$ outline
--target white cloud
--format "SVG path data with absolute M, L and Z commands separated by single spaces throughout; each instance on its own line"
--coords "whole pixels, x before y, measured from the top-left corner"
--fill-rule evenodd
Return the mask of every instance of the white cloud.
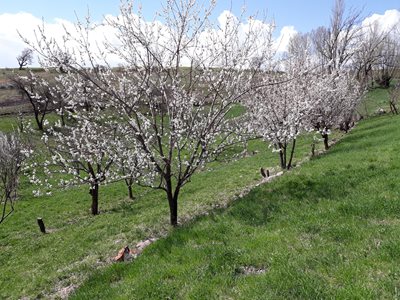
M 295 35 L 297 34 L 297 32 L 294 27 L 295 26 L 285 26 L 281 29 L 279 37 L 276 40 L 274 44 L 275 48 L 278 53 L 287 51 L 290 39 Z
M 371 26 L 376 24 L 378 25 L 380 29 L 385 31 L 390 30 L 396 26 L 400 26 L 400 11 L 395 9 L 391 9 L 393 10 L 388 10 L 382 15 L 378 14 L 374 14 L 369 17 L 366 18 L 362 23 L 363 26 Z
M 16 57 L 27 46 L 18 34 L 18 31 L 22 36 L 31 41 L 35 41 L 35 31 L 38 32 L 38 27 L 44 25 L 47 36 L 52 37 L 60 42 L 64 33 L 64 27 L 74 35 L 74 24 L 66 20 L 56 19 L 50 22 L 46 22 L 28 13 L 23 12 L 14 14 L 0 14 L 0 42 L 2 46 L 0 49 L 0 68 L 5 67 L 17 67 Z M 90 39 L 94 50 L 106 40 L 113 43 L 117 43 L 116 33 L 114 29 L 109 26 L 103 24 L 97 27 L 92 33 Z M 242 33 L 248 31 L 250 27 L 257 28 L 260 34 L 266 34 L 273 29 L 273 25 L 257 20 L 249 18 L 246 22 L 241 23 L 239 28 Z M 235 22 L 239 22 L 238 18 L 228 11 L 223 11 L 218 18 L 218 22 L 222 30 L 228 18 Z M 164 26 L 157 21 L 154 27 L 156 30 Z M 288 37 L 284 37 L 279 44 L 286 45 Z M 206 35 L 219 33 L 219 30 L 212 32 L 202 33 Z M 116 17 L 109 15 L 105 17 L 116 20 Z M 110 62 L 117 65 L 117 60 Z M 167 30 L 160 31 L 165 34 Z M 33 65 L 38 66 L 37 61 Z M 148 23 L 151 28 L 152 23 Z
M 64 32 L 64 26 L 69 30 L 74 31 L 74 25 L 70 21 L 59 19 L 55 19 L 50 22 L 45 22 L 29 13 L 23 12 L 13 14 L 0 14 L 0 68 L 7 67 L 17 67 L 16 57 L 26 46 L 18 34 L 18 32 L 29 40 L 35 40 L 34 31 L 40 26 L 44 24 L 47 34 L 60 40 Z M 400 10 L 392 9 L 394 10 L 388 10 L 382 15 L 374 14 L 364 20 L 361 24 L 365 26 L 377 23 L 382 30 L 387 30 L 400 23 Z M 101 45 L 106 39 L 114 44 L 118 42 L 115 35 L 115 29 L 109 27 L 103 24 L 95 29 L 92 35 L 91 39 L 93 47 L 97 44 Z M 278 37 L 273 41 L 274 47 L 278 53 L 286 51 L 291 37 L 297 33 L 295 26 L 284 26 L 281 30 Z M 249 27 L 257 27 L 260 33 L 264 32 L 266 33 L 272 31 L 274 25 L 251 18 L 240 24 L 240 31 L 245 32 L 249 30 Z M 228 17 L 235 22 L 239 22 L 238 18 L 228 11 L 224 11 L 220 15 L 217 20 L 222 29 Z M 203 35 L 218 35 L 219 30 L 210 32 L 204 32 Z M 117 18 L 108 14 L 107 18 L 112 18 L 115 20 Z M 162 27 L 162 24 L 158 24 L 157 28 Z M 111 62 L 116 65 L 117 60 Z
M 28 13 L 22 12 L 15 14 L 1 14 L 0 17 L 0 67 L 13 67 L 17 66 L 16 56 L 23 50 L 26 46 L 22 41 L 18 34 L 18 30 L 22 35 L 29 37 L 33 36 L 33 29 L 40 25 L 42 21 Z

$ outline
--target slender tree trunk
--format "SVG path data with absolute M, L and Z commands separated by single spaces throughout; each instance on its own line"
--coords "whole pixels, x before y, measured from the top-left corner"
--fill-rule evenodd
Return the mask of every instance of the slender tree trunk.
M 329 139 L 328 134 L 322 134 L 322 135 L 324 142 L 325 150 L 328 150 L 329 148 L 328 137 Z
M 315 147 L 316 145 L 314 141 L 313 142 L 311 145 L 311 156 L 314 157 L 315 155 Z
M 178 203 L 177 198 L 178 200 L 178 195 L 179 191 L 174 193 L 171 192 L 173 191 L 167 191 L 167 194 L 170 211 L 170 224 L 175 227 L 176 226 L 178 225 Z
M 177 197 L 173 197 L 171 201 L 170 202 L 170 224 L 175 227 L 176 226 L 178 225 L 178 206 Z
M 284 169 L 286 169 L 286 146 L 281 143 L 279 143 L 278 145 L 280 152 L 279 150 L 280 160 L 281 168 Z
M 60 117 L 62 127 L 63 126 L 67 125 L 66 124 L 65 120 L 65 116 L 64 112 L 61 112 Z
M 128 192 L 129 198 L 132 200 L 136 198 L 134 196 L 133 193 L 132 185 L 127 185 L 128 189 Z
M 35 111 L 34 116 L 35 114 L 35 118 L 38 128 L 40 131 L 44 131 L 43 124 L 43 119 L 42 122 L 39 118 L 39 114 Z
M 282 149 L 281 150 L 279 153 L 280 157 L 280 164 L 282 169 L 286 168 L 285 167 L 284 159 L 284 155 Z
M 178 197 L 180 189 L 180 187 L 179 182 L 177 185 L 175 189 L 175 191 L 173 191 L 171 178 L 172 177 L 167 175 L 165 178 L 166 184 L 166 190 L 170 211 L 170 224 L 174 227 L 178 225 Z M 167 174 L 171 174 L 168 172 L 167 170 Z
M 289 161 L 287 165 L 287 166 L 288 171 L 291 167 L 294 154 L 296 143 L 296 139 L 294 139 L 292 145 L 290 157 Z
M 392 113 L 397 115 L 398 113 L 397 107 L 391 102 L 390 105 L 391 111 Z
M 125 183 L 126 185 L 128 190 L 128 194 L 129 198 L 133 200 L 134 199 L 135 199 L 134 195 L 133 194 L 133 190 L 132 186 L 134 182 L 133 181 L 131 178 L 127 178 L 125 179 Z
M 91 211 L 93 215 L 97 215 L 99 214 L 98 207 L 98 200 L 99 186 L 97 183 L 93 185 L 90 191 L 90 193 L 92 197 L 92 202 Z

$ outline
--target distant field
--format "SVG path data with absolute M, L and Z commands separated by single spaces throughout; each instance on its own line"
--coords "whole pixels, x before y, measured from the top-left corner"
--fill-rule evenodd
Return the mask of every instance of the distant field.
M 10 87 L 10 82 L 9 77 L 17 74 L 22 75 L 26 74 L 27 70 L 9 69 L 0 69 L 0 115 L 14 115 L 20 112 L 24 113 L 32 111 L 30 104 L 27 100 L 23 98 L 19 92 L 14 88 Z M 48 73 L 44 72 L 44 70 L 40 68 L 29 69 L 33 72 L 39 74 L 43 76 L 48 76 Z

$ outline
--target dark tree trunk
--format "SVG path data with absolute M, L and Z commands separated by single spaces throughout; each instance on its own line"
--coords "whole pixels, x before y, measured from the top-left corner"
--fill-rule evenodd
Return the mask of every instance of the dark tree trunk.
M 97 215 L 99 214 L 98 207 L 98 202 L 99 186 L 98 184 L 94 184 L 91 188 L 90 193 L 92 197 L 92 200 L 91 211 L 93 215 Z
M 328 134 L 322 134 L 322 135 L 324 142 L 325 150 L 328 150 L 329 148 L 329 144 L 328 140 L 329 138 Z
M 178 198 L 174 197 L 170 200 L 169 199 L 170 215 L 170 224 L 175 227 L 176 226 L 178 225 L 178 204 L 177 199 Z
M 279 143 L 278 145 L 280 152 L 279 150 L 280 160 L 281 168 L 284 169 L 286 169 L 286 146 L 281 143 Z
M 287 165 L 287 166 L 288 171 L 291 167 L 294 154 L 296 143 L 296 139 L 294 139 L 292 145 L 290 157 L 289 161 Z
M 127 185 L 128 189 L 128 192 L 129 198 L 132 200 L 136 198 L 134 196 L 133 193 L 132 185 Z
M 390 108 L 392 113 L 397 115 L 398 113 L 398 111 L 396 105 L 392 103 L 390 103 Z
M 35 118 L 38 128 L 40 131 L 44 131 L 43 124 L 43 120 L 44 119 L 40 120 L 39 115 L 39 113 L 35 111 Z
M 171 179 L 170 177 L 166 179 L 166 190 L 170 211 L 170 224 L 174 227 L 178 225 L 178 197 L 180 189 L 180 187 L 178 183 L 177 185 L 174 192 L 173 191 Z
M 135 199 L 134 195 L 133 194 L 133 190 L 132 185 L 134 184 L 134 180 L 133 182 L 132 178 L 125 178 L 125 180 L 124 180 L 128 190 L 128 196 L 131 200 Z
M 311 145 L 311 156 L 314 157 L 315 155 L 315 146 L 316 146 L 314 141 Z

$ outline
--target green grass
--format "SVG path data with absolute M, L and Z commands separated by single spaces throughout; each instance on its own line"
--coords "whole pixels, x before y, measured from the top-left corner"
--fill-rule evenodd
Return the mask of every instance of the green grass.
M 379 109 L 383 109 L 388 113 L 390 113 L 389 98 L 389 96 L 388 89 L 380 88 L 381 87 L 378 87 L 374 88 L 368 93 L 363 101 L 360 105 L 358 111 L 359 109 L 360 114 L 366 117 L 375 115 L 376 113 Z
M 55 296 L 62 288 L 78 285 L 84 280 L 88 280 L 77 293 L 76 298 L 113 297 L 120 292 L 129 298 L 165 298 L 191 298 L 229 297 L 244 298 L 247 292 L 252 298 L 277 297 L 286 298 L 287 294 L 268 291 L 263 296 L 255 295 L 255 291 L 274 281 L 259 281 L 258 276 L 246 276 L 242 274 L 240 265 L 253 265 L 266 268 L 268 272 L 259 278 L 267 277 L 271 266 L 264 261 L 272 252 L 287 247 L 300 229 L 301 218 L 314 207 L 315 199 L 307 206 L 301 193 L 308 198 L 308 192 L 319 195 L 326 185 L 330 193 L 334 188 L 325 182 L 333 174 L 320 172 L 319 168 L 306 166 L 317 178 L 322 177 L 318 184 L 309 183 L 304 177 L 302 168 L 298 177 L 293 175 L 280 179 L 276 183 L 257 189 L 225 212 L 211 213 L 211 217 L 202 217 L 178 230 L 173 230 L 168 224 L 168 206 L 164 194 L 154 190 L 136 189 L 137 199 L 133 201 L 128 200 L 126 187 L 120 183 L 100 188 L 100 216 L 90 216 L 90 196 L 86 187 L 57 191 L 50 197 L 32 198 L 31 193 L 32 187 L 23 181 L 21 191 L 21 200 L 17 202 L 16 210 L 0 227 L 0 298 L 46 298 Z M 224 207 L 239 195 L 242 190 L 260 180 L 260 166 L 277 171 L 278 155 L 270 151 L 265 144 L 259 141 L 249 143 L 249 152 L 257 154 L 232 161 L 220 160 L 207 165 L 205 169 L 195 175 L 190 183 L 183 188 L 179 202 L 179 218 L 184 223 L 199 215 L 208 214 L 217 207 Z M 133 264 L 110 266 L 112 258 L 120 248 L 127 244 L 132 245 L 147 237 L 171 234 L 169 237 L 158 242 Z M 368 133 L 381 127 L 380 138 L 385 137 L 384 132 L 392 130 L 395 135 L 395 127 L 389 129 L 386 119 L 379 118 L 364 123 L 339 145 L 357 143 L 351 139 L 365 132 L 364 141 L 366 147 L 375 143 Z M 301 137 L 295 156 L 295 164 L 309 153 L 312 135 Z M 0 131 L 11 131 L 15 122 L 13 117 L 0 117 Z M 36 217 L 42 217 L 50 233 L 45 235 L 40 234 L 36 221 Z M 295 210 L 287 215 L 284 223 L 273 223 L 276 216 L 280 216 L 291 209 Z M 329 155 L 317 159 L 309 165 L 321 163 L 336 152 L 336 145 Z M 242 107 L 236 106 L 227 117 L 235 117 L 243 111 Z M 303 188 L 293 201 L 289 195 L 298 185 Z M 236 286 L 236 280 L 254 281 L 253 285 Z M 306 280 L 301 277 L 302 269 L 296 265 L 298 274 L 292 279 Z M 301 283 L 292 281 L 294 291 L 302 288 Z M 295 259 L 297 254 L 286 252 L 287 258 Z M 224 271 L 233 268 L 235 273 L 233 277 Z M 370 168 L 381 167 L 379 159 Z M 349 177 L 359 170 L 349 168 Z M 296 213 L 302 212 L 297 219 L 291 219 Z M 141 282 L 140 275 L 145 277 L 148 283 Z M 323 222 L 315 215 L 317 225 Z M 50 122 L 54 121 L 56 115 L 50 115 Z M 274 245 L 265 245 L 266 240 Z M 171 287 L 166 286 L 166 282 L 171 282 Z M 340 160 L 342 156 L 338 155 L 335 159 Z M 325 197 L 325 192 L 317 197 Z M 271 192 L 270 187 L 277 185 Z M 122 288 L 125 283 L 130 286 Z
M 17 131 L 18 129 L 18 121 L 17 116 L 0 116 L 0 131 L 3 132 L 8 132 Z
M 385 116 L 363 121 L 327 153 L 316 158 L 271 183 L 256 188 L 243 198 L 235 202 L 227 209 L 214 212 L 172 231 L 167 237 L 154 243 L 133 263 L 112 265 L 98 270 L 73 294 L 75 299 L 314 299 L 397 299 L 400 292 L 400 162 L 399 158 L 400 126 L 400 117 Z M 244 269 L 250 265 L 266 271 L 260 274 L 245 274 Z M 222 174 L 235 174 L 226 169 Z
M 0 227 L 0 298 L 19 298 L 23 297 L 36 298 L 53 296 L 62 288 L 79 284 L 96 270 L 110 264 L 112 258 L 120 248 L 127 244 L 132 245 L 147 237 L 164 235 L 170 232 L 168 207 L 165 195 L 159 191 L 136 188 L 137 199 L 133 201 L 128 199 L 126 187 L 122 183 L 101 187 L 100 192 L 100 215 L 94 217 L 90 215 L 90 196 L 86 187 L 55 191 L 52 196 L 33 198 L 31 192 L 33 188 L 24 180 L 21 187 L 21 200 L 16 203 L 16 210 Z M 259 181 L 261 177 L 259 170 L 261 166 L 277 171 L 278 155 L 271 152 L 263 142 L 254 141 L 249 144 L 249 152 L 255 154 L 245 158 L 239 158 L 234 161 L 221 160 L 210 164 L 194 176 L 191 181 L 183 188 L 179 201 L 179 218 L 181 222 L 186 222 L 194 217 L 208 212 L 220 206 L 224 206 L 235 198 L 246 187 Z M 299 146 L 295 156 L 295 162 L 300 160 L 310 152 L 311 136 L 306 136 L 299 140 Z M 42 217 L 50 233 L 42 236 L 36 223 L 37 217 Z M 0 118 L 0 128 L 9 128 L 10 119 Z

